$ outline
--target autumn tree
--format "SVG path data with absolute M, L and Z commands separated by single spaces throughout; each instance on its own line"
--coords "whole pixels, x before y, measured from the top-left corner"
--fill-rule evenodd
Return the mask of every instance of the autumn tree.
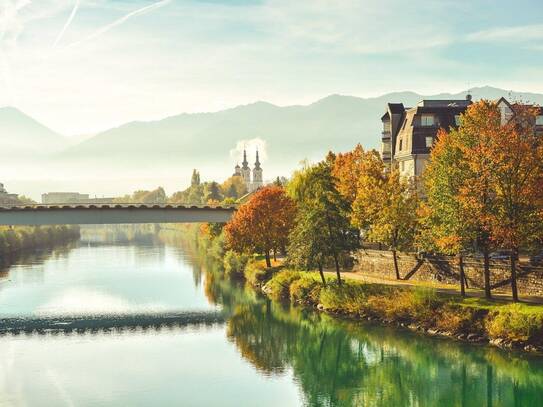
M 339 153 L 335 158 L 332 168 L 332 175 L 337 179 L 337 191 L 352 205 L 356 198 L 358 191 L 358 185 L 361 178 L 365 176 L 370 177 L 380 177 L 384 170 L 384 164 L 378 152 L 374 150 L 365 151 L 359 143 L 353 150 L 346 153 Z
M 296 172 L 289 184 L 289 192 L 298 205 L 297 225 L 291 236 L 291 245 L 298 260 L 303 259 L 307 265 L 317 265 L 322 274 L 322 267 L 326 259 L 332 259 L 335 266 L 338 283 L 341 284 L 339 257 L 358 247 L 358 238 L 357 231 L 351 227 L 349 219 L 350 209 L 349 203 L 337 190 L 337 180 L 332 174 L 334 157 L 330 154 L 326 160 L 313 166 L 306 165 L 303 169 Z
M 418 245 L 425 249 L 435 249 L 443 253 L 457 256 L 459 269 L 461 295 L 465 297 L 465 285 L 466 279 L 463 264 L 463 252 L 469 249 L 474 238 L 474 232 L 470 227 L 471 223 L 465 218 L 470 215 L 461 209 L 459 198 L 459 190 L 462 185 L 466 171 L 466 164 L 458 142 L 458 131 L 453 129 L 449 134 L 442 128 L 438 133 L 437 140 L 432 149 L 429 162 L 425 170 L 423 178 L 425 189 L 426 200 L 419 209 L 420 227 L 417 235 Z
M 232 198 L 236 199 L 246 194 L 247 193 L 247 189 L 246 185 L 241 176 L 232 176 L 223 182 L 220 187 L 222 193 L 225 197 Z
M 459 209 L 466 228 L 473 232 L 476 248 L 482 252 L 484 265 L 483 269 L 485 297 L 491 299 L 490 263 L 489 256 L 495 245 L 492 235 L 492 226 L 496 201 L 494 172 L 496 171 L 496 162 L 493 157 L 494 151 L 493 145 L 502 130 L 500 112 L 495 103 L 486 100 L 482 100 L 469 106 L 465 113 L 461 117 L 461 124 L 456 135 L 463 160 L 462 182 L 459 188 L 458 195 Z
M 534 107 L 520 104 L 512 105 L 514 115 L 511 120 L 494 129 L 489 136 L 489 144 L 488 148 L 492 171 L 493 201 L 493 209 L 490 222 L 492 239 L 500 247 L 510 251 L 510 267 L 512 296 L 514 301 L 518 301 L 516 264 L 518 257 L 519 250 L 531 244 L 540 236 L 541 228 L 541 220 L 540 216 L 543 202 L 543 145 L 540 137 L 536 135 L 534 126 L 539 109 Z
M 382 177 L 362 176 L 359 182 L 358 191 L 353 206 L 353 221 L 355 225 L 365 231 L 365 238 L 369 241 L 377 242 L 388 246 L 392 252 L 396 278 L 401 279 L 397 259 L 397 251 L 412 247 L 417 218 L 416 217 L 417 199 L 415 191 L 407 180 L 401 178 L 397 169 L 391 171 L 386 173 Z
M 285 193 L 283 188 L 275 186 L 267 186 L 257 191 L 246 204 L 240 206 L 233 217 L 224 229 L 227 245 L 232 249 L 239 252 L 259 252 L 264 254 L 267 267 L 271 267 L 270 251 L 285 250 L 288 243 L 288 236 L 292 228 L 296 212 L 295 204 Z

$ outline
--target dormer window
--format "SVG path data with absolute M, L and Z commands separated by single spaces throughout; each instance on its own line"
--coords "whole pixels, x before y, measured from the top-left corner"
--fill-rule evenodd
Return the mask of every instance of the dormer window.
M 402 151 L 403 147 L 402 149 L 403 145 L 403 141 L 401 138 L 399 141 L 399 151 Z
M 536 125 L 540 126 L 539 125 L 543 126 L 543 115 L 538 115 L 536 118 Z
M 425 136 L 426 146 L 427 148 L 431 148 L 432 147 L 434 138 L 431 136 L 427 136 L 426 138 Z
M 421 126 L 425 127 L 429 127 L 434 126 L 435 122 L 434 119 L 434 115 L 426 114 L 422 114 L 421 117 Z

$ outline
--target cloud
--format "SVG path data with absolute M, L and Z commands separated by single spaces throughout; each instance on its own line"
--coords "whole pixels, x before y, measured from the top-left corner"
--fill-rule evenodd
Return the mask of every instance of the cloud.
M 112 29 L 122 24 L 132 17 L 144 14 L 153 10 L 164 6 L 170 3 L 172 0 L 162 0 L 157 2 L 150 5 L 145 6 L 131 12 L 116 20 L 111 23 L 101 27 L 86 37 L 81 40 L 69 44 L 66 48 L 70 48 L 78 45 L 83 42 L 87 41 L 92 40 L 102 35 Z
M 254 138 L 252 139 L 248 139 L 238 140 L 235 147 L 230 150 L 230 155 L 239 165 L 243 160 L 243 151 L 246 150 L 247 152 L 247 158 L 251 167 L 256 157 L 256 150 L 259 154 L 259 158 L 261 163 L 266 162 L 268 157 L 267 150 L 267 142 L 260 138 Z
M 495 27 L 490 29 L 478 31 L 471 33 L 466 36 L 466 41 L 471 42 L 493 42 L 497 41 L 508 42 L 521 42 L 539 39 L 543 39 L 543 24 L 537 24 L 535 25 L 530 25 L 507 27 Z
M 76 14 L 80 4 L 80 0 L 76 0 L 75 4 L 70 14 L 68 19 L 60 32 L 57 37 L 53 45 L 53 48 L 55 48 L 62 38 L 65 32 L 71 23 L 74 18 Z

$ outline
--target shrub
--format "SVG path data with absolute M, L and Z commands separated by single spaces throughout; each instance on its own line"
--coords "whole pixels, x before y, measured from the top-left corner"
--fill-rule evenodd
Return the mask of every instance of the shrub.
M 271 278 L 275 274 L 282 268 L 280 267 L 273 267 L 267 268 L 264 261 L 251 261 L 246 265 L 244 274 L 246 279 L 251 285 L 256 286 L 260 286 Z
M 368 313 L 375 315 L 388 320 L 405 321 L 415 321 L 432 325 L 436 315 L 436 311 L 444 301 L 439 299 L 435 290 L 425 288 L 407 289 L 392 288 L 377 294 L 372 295 L 367 299 Z
M 482 332 L 483 328 L 481 322 L 481 313 L 485 313 L 485 310 L 479 310 L 469 307 L 465 307 L 447 303 L 439 311 L 435 322 L 436 328 L 454 333 Z
M 231 277 L 239 277 L 243 276 L 244 271 L 249 259 L 247 255 L 243 254 L 239 254 L 231 250 L 226 252 L 224 258 L 223 262 L 225 274 Z
M 486 321 L 486 328 L 489 335 L 492 339 L 500 338 L 512 341 L 530 341 L 543 342 L 543 312 L 533 311 L 527 307 L 520 304 L 511 304 L 490 312 Z
M 291 300 L 294 302 L 303 303 L 317 304 L 319 302 L 321 289 L 324 287 L 320 279 L 310 273 L 303 273 L 301 277 L 291 283 L 289 291 Z
M 354 313 L 358 314 L 365 311 L 368 294 L 371 290 L 367 285 L 359 283 L 345 281 L 340 286 L 337 282 L 333 282 L 322 288 L 320 294 L 320 302 L 323 306 L 326 309 L 334 311 L 344 311 L 350 313 Z
M 283 270 L 272 277 L 270 281 L 263 287 L 264 291 L 273 299 L 277 300 L 281 300 L 288 299 L 290 295 L 290 287 L 293 282 L 301 278 L 303 273 L 297 271 L 289 270 Z

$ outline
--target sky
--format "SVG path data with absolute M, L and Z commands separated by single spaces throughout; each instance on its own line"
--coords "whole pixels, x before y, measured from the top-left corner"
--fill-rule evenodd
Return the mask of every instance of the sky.
M 134 120 L 152 120 L 184 112 L 214 111 L 262 100 L 280 105 L 307 104 L 332 93 L 369 97 L 393 91 L 411 90 L 424 94 L 461 91 L 470 87 L 488 85 L 519 91 L 543 93 L 543 2 L 539 0 L 474 0 L 470 1 L 428 0 L 335 0 L 106 0 L 0 0 L 0 106 L 15 106 L 56 131 L 68 136 L 90 134 Z

